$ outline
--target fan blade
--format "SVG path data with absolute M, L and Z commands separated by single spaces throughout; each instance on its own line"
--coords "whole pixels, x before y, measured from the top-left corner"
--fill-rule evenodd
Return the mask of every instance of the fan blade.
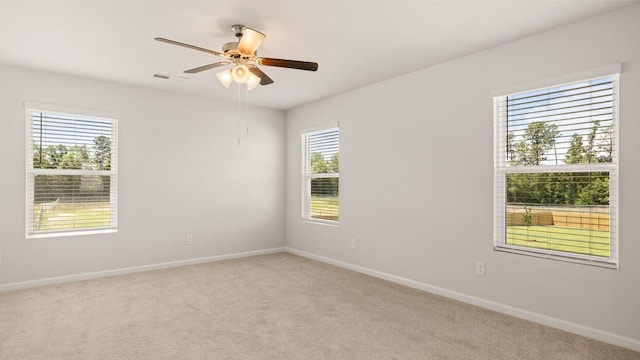
M 271 66 L 289 68 L 303 70 L 312 71 L 316 71 L 318 68 L 318 64 L 314 62 L 310 62 L 294 60 L 279 59 L 271 58 L 257 58 L 256 61 L 259 65 Z
M 169 44 L 176 45 L 208 53 L 219 56 L 224 56 L 222 53 L 212 50 L 207 49 L 192 45 L 160 37 L 156 37 L 155 40 L 162 42 L 168 43 Z
M 230 64 L 230 62 L 222 61 L 224 62 L 219 62 L 206 65 L 198 67 L 188 70 L 184 71 L 184 73 L 191 73 L 189 74 L 198 73 L 207 70 L 226 65 Z
M 267 75 L 257 67 L 255 66 L 249 66 L 249 68 L 250 72 L 261 79 L 260 81 L 260 85 L 268 85 L 273 83 L 274 81 Z
M 245 28 L 242 36 L 237 47 L 237 51 L 244 55 L 253 55 L 262 42 L 266 37 L 266 35 L 262 33 L 255 30 L 249 28 Z

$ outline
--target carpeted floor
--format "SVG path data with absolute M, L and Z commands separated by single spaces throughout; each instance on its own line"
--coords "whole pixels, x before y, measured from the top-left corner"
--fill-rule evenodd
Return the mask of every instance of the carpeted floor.
M 218 262 L 0 293 L 0 359 L 343 359 L 446 359 L 537 360 L 640 359 L 638 353 L 388 282 L 290 254 L 277 254 Z

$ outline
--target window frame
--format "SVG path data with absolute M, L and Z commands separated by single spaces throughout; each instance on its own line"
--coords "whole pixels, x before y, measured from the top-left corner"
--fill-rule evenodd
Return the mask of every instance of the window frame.
M 117 194 L 118 184 L 118 116 L 112 113 L 45 104 L 25 102 L 26 134 L 26 171 L 25 186 L 26 190 L 25 201 L 25 238 L 30 239 L 112 233 L 116 233 L 118 228 L 118 198 Z M 34 150 L 32 146 L 34 142 L 33 131 L 33 118 L 30 114 L 34 112 L 40 112 L 81 118 L 107 120 L 111 122 L 111 157 L 110 170 L 49 169 L 42 169 L 34 168 L 33 163 Z M 109 204 L 110 208 L 110 226 L 98 228 L 72 228 L 63 230 L 47 231 L 37 231 L 33 229 L 35 223 L 33 216 L 35 177 L 38 175 L 105 176 L 109 176 L 110 180 Z
M 524 84 L 514 87 L 493 92 L 494 110 L 494 224 L 493 249 L 497 251 L 588 265 L 617 269 L 619 268 L 619 233 L 618 229 L 619 197 L 619 96 L 621 64 L 613 64 L 596 70 L 565 75 L 534 83 Z M 614 141 L 611 163 L 595 163 L 552 165 L 534 165 L 508 166 L 506 153 L 507 143 L 506 135 L 507 123 L 506 109 L 503 108 L 504 99 L 508 96 L 599 79 L 607 77 L 612 77 L 614 93 L 612 102 L 613 110 L 613 117 L 612 121 Z M 506 243 L 506 212 L 507 198 L 503 193 L 506 189 L 506 174 L 543 173 L 578 173 L 580 172 L 609 172 L 609 203 L 610 231 L 609 238 L 610 254 L 609 258 L 602 258 L 597 256 L 511 245 Z
M 318 127 L 301 130 L 301 154 L 302 158 L 301 165 L 301 172 L 302 176 L 301 183 L 301 219 L 306 222 L 334 226 L 338 226 L 339 222 L 340 192 L 338 192 L 338 220 L 330 220 L 311 217 L 311 181 L 314 179 L 329 178 L 338 178 L 338 188 L 339 186 L 340 169 L 337 173 L 323 173 L 317 174 L 311 173 L 311 157 L 309 136 L 315 133 L 334 129 L 338 129 L 338 146 L 340 146 L 340 123 L 334 123 Z

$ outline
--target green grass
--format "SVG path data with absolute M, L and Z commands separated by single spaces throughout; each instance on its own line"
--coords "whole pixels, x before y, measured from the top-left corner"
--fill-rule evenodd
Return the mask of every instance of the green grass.
M 110 213 L 109 202 L 94 202 L 92 203 L 60 203 L 55 208 L 43 210 L 39 223 L 38 222 L 38 215 L 40 211 L 40 204 L 34 205 L 34 210 L 33 215 L 35 231 L 51 231 L 60 230 L 98 228 L 110 227 Z
M 339 220 L 339 201 L 338 197 L 324 197 L 312 196 L 310 203 L 310 210 L 312 218 L 337 221 Z
M 506 232 L 506 244 L 518 246 L 551 250 L 604 257 L 610 257 L 610 252 L 609 239 L 610 235 L 608 231 L 604 231 L 576 228 L 549 226 L 508 226 Z

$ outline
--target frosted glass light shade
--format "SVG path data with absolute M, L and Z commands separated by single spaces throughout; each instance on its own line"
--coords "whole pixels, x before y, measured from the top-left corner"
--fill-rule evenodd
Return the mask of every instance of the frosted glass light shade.
M 234 80 L 238 83 L 245 83 L 249 78 L 251 73 L 250 72 L 248 68 L 244 65 L 238 65 L 233 68 L 231 73 L 232 73 L 233 80 Z
M 217 76 L 220 82 L 227 88 L 228 88 L 233 81 L 233 77 L 230 69 L 222 72 L 217 73 Z
M 261 80 L 260 77 L 257 76 L 252 73 L 250 73 L 249 77 L 246 82 L 246 87 L 247 85 L 248 90 L 251 90 L 258 86 Z

